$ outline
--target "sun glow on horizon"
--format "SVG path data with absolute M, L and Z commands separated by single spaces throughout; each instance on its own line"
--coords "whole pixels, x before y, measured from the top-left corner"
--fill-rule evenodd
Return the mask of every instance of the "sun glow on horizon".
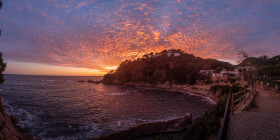
M 110 70 L 114 70 L 118 68 L 118 66 L 107 66 L 103 69 Z
M 100 71 L 102 70 L 84 68 L 72 67 L 56 66 L 44 64 L 34 63 L 19 62 L 13 61 L 8 61 L 7 64 L 6 73 L 4 74 L 10 74 L 29 75 L 38 75 L 57 76 L 104 76 L 109 70 L 109 68 L 108 71 Z

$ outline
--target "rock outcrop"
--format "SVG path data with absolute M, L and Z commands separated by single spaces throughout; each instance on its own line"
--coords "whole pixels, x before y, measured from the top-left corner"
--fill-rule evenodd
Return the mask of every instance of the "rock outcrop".
M 31 136 L 24 134 L 20 131 L 20 127 L 17 125 L 16 124 L 18 123 L 18 119 L 12 116 L 9 116 L 6 112 L 2 103 L 2 99 L 0 95 L 0 140 L 33 140 L 32 136 Z
M 108 134 L 100 137 L 95 140 L 115 140 L 113 139 L 127 140 L 141 136 L 154 133 L 161 132 L 170 132 L 181 131 L 188 127 L 187 126 L 192 124 L 192 115 L 190 114 L 188 114 L 184 116 L 183 117 L 171 120 L 158 122 L 151 122 L 143 123 L 127 129 L 125 130 L 120 131 Z

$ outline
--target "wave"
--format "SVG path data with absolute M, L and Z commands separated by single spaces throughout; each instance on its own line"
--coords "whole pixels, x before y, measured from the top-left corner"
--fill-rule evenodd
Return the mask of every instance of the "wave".
M 18 125 L 20 126 L 26 131 L 31 128 L 36 128 L 40 123 L 38 115 L 40 115 L 44 112 L 35 112 L 37 111 L 30 112 L 24 109 L 16 107 L 11 106 L 7 101 L 3 100 L 3 104 L 5 107 L 6 112 L 10 115 L 13 116 L 17 117 L 19 120 L 19 121 Z M 36 137 L 35 132 L 35 131 L 29 133 L 32 133 L 30 134 Z M 15 109 L 16 108 L 18 109 Z
M 130 93 L 128 92 L 109 92 L 108 95 L 115 96 L 124 95 Z
M 197 94 L 189 92 L 187 92 L 179 91 L 181 92 L 192 96 L 203 97 L 201 98 L 211 104 L 216 104 L 216 102 L 209 97 L 202 95 Z
M 209 103 L 214 105 L 217 104 L 216 102 L 209 97 L 204 97 L 205 100 L 209 102 Z
M 42 80 L 40 81 L 47 82 L 53 82 L 58 80 Z
M 81 132 L 73 135 L 64 136 L 60 136 L 56 138 L 42 138 L 42 140 L 66 140 L 64 139 L 71 140 L 79 140 L 83 139 L 84 140 L 88 140 L 99 137 L 100 136 L 106 134 L 106 132 L 101 129 L 99 125 L 94 123 L 89 123 L 91 124 L 82 124 L 80 127 Z M 41 136 L 39 137 L 44 137 L 44 136 L 47 132 L 48 131 L 44 131 L 45 132 L 41 133 Z M 69 127 L 71 127 L 70 125 Z

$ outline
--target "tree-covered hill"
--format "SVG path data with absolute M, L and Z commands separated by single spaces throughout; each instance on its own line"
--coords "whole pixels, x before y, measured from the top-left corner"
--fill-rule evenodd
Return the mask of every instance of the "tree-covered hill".
M 259 77 L 268 78 L 266 77 L 275 78 L 280 78 L 280 55 L 269 58 L 270 57 L 263 55 L 265 56 L 257 57 L 249 57 L 242 61 L 243 62 L 238 65 L 241 66 L 253 66 L 257 68 L 258 74 Z
M 103 83 L 114 84 L 139 83 L 148 83 L 152 85 L 160 84 L 168 82 L 171 84 L 175 83 L 176 84 L 195 84 L 196 80 L 201 76 L 198 74 L 199 70 L 204 69 L 214 69 L 221 68 L 232 69 L 235 67 L 229 63 L 220 61 L 213 59 L 204 59 L 199 57 L 195 57 L 194 55 L 186 53 L 180 50 L 165 50 L 161 52 L 156 54 L 152 53 L 147 54 L 142 57 L 135 60 L 127 60 L 121 63 L 117 69 L 108 73 L 104 76 Z

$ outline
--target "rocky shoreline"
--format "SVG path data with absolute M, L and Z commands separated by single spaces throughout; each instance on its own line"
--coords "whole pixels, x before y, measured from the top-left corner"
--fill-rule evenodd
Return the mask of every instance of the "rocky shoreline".
M 216 103 L 218 100 L 219 102 L 220 97 L 212 94 L 210 91 L 210 85 L 191 85 L 193 86 L 189 85 L 174 85 L 172 88 L 163 86 L 156 86 L 156 88 L 170 91 L 175 91 L 193 95 L 206 97 L 210 100 Z
M 32 136 L 25 134 L 22 132 L 22 128 L 18 125 L 17 126 L 18 120 L 16 117 L 8 115 L 6 112 L 4 107 L 2 103 L 2 99 L 0 95 L 0 139 L 3 140 L 34 140 L 34 138 Z
M 218 93 L 215 95 L 210 92 L 210 89 L 211 85 L 207 85 L 203 84 L 199 85 L 200 84 L 192 85 L 185 84 L 183 85 L 174 85 L 171 87 L 170 85 L 164 84 L 152 85 L 144 83 L 127 83 L 123 84 L 111 83 L 104 83 L 103 81 L 103 84 L 107 84 L 123 86 L 136 87 L 154 88 L 157 89 L 169 91 L 175 91 L 184 93 L 189 94 L 190 94 L 207 97 L 212 101 L 216 103 L 216 102 L 220 100 L 221 98 Z
M 151 85 L 147 83 L 137 83 L 131 82 L 125 83 L 119 84 L 121 83 L 107 83 L 103 81 L 105 80 L 99 80 L 95 81 L 90 79 L 86 81 L 85 80 L 77 81 L 82 83 L 85 82 L 97 84 L 102 84 L 123 86 L 135 87 L 139 87 L 153 88 L 170 91 L 175 91 L 190 94 L 207 97 L 211 100 L 215 102 L 219 101 L 221 97 L 217 95 L 213 95 L 210 91 L 210 89 L 211 85 L 199 84 L 201 85 L 195 84 L 197 85 L 190 85 L 186 84 L 180 85 L 173 85 L 171 88 L 171 86 L 167 84 L 163 84 Z
M 126 140 L 156 133 L 160 133 L 179 132 L 184 130 L 189 126 L 191 126 L 193 121 L 192 114 L 187 114 L 182 117 L 177 118 L 172 120 L 163 121 L 149 122 L 144 123 L 128 128 L 128 129 L 115 132 L 104 135 L 97 138 L 94 140 L 100 140 L 121 139 Z M 176 92 L 181 92 L 187 94 L 192 94 L 198 96 L 203 96 L 209 98 L 209 100 L 214 102 L 215 104 L 218 100 L 219 102 L 220 97 L 216 95 L 213 95 L 209 90 L 211 85 L 206 85 L 208 86 L 202 85 L 198 86 L 182 85 L 174 85 L 171 87 L 167 85 L 160 85 L 152 86 L 140 84 L 134 84 L 128 83 L 130 84 L 120 85 L 120 86 L 141 87 L 152 88 L 169 91 Z M 205 86 L 203 87 L 200 86 Z

